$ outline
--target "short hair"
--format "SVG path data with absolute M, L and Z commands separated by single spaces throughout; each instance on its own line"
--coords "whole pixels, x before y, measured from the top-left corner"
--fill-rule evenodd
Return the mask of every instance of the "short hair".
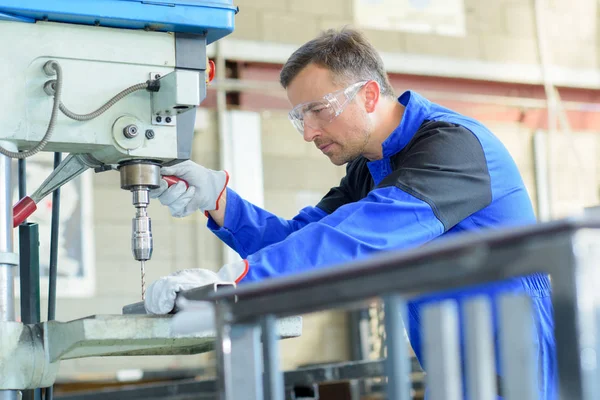
M 336 82 L 348 84 L 363 80 L 374 80 L 378 82 L 381 88 L 381 94 L 394 97 L 394 91 L 390 83 L 381 58 L 378 52 L 362 33 L 357 30 L 345 27 L 340 30 L 329 29 L 303 45 L 292 54 L 283 67 L 280 73 L 280 82 L 283 88 L 287 88 L 291 82 L 307 65 L 314 64 L 329 69 L 332 73 Z

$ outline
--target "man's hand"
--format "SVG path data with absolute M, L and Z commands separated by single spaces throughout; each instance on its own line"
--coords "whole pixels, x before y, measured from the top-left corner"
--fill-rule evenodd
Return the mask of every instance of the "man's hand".
M 224 265 L 218 272 L 204 269 L 192 269 L 182 270 L 161 278 L 151 284 L 146 291 L 145 304 L 146 311 L 151 314 L 167 314 L 174 309 L 176 297 L 178 292 L 204 286 L 215 283 L 237 283 L 248 273 L 248 264 L 246 260 L 242 260 Z
M 220 200 L 228 182 L 228 174 L 224 171 L 218 171 L 210 170 L 189 160 L 173 166 L 161 168 L 161 175 L 172 175 L 185 180 L 189 186 L 187 189 L 184 182 L 180 182 L 168 188 L 167 182 L 161 179 L 159 188 L 150 191 L 150 198 L 158 198 L 161 204 L 168 206 L 171 213 L 174 217 L 184 217 L 198 210 L 205 212 L 219 209 L 222 202 Z

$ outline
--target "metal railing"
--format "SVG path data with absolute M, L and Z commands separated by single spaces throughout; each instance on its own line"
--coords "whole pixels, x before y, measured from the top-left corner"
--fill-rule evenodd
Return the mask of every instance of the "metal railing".
M 590 400 L 600 397 L 600 350 L 597 290 L 600 280 L 596 264 L 600 258 L 600 221 L 563 220 L 514 229 L 458 236 L 409 251 L 388 254 L 343 266 L 238 287 L 235 292 L 239 301 L 231 302 L 228 290 L 209 296 L 211 301 L 216 301 L 218 380 L 218 391 L 220 400 L 284 400 L 283 374 L 280 369 L 278 347 L 273 327 L 276 318 L 334 308 L 363 306 L 374 298 L 382 298 L 385 302 L 387 397 L 394 400 L 410 399 L 410 359 L 400 315 L 405 311 L 406 301 L 417 296 L 542 272 L 551 275 L 558 363 L 560 400 Z M 483 298 L 473 298 L 466 303 L 466 361 L 459 358 L 457 307 L 451 302 L 435 303 L 423 311 L 424 353 L 429 365 L 426 379 L 431 399 L 462 399 L 462 382 L 460 365 L 464 365 L 467 389 L 479 399 L 496 398 L 497 388 L 488 304 Z M 523 350 L 531 348 L 532 321 L 529 298 L 524 295 L 506 294 L 499 301 L 501 360 L 506 371 L 501 381 L 505 399 L 537 399 L 537 380 L 534 374 L 534 355 Z

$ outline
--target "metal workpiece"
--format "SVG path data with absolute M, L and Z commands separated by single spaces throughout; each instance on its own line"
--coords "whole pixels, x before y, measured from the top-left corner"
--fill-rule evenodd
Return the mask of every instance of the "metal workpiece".
M 147 161 L 130 161 L 119 166 L 121 186 L 122 189 L 129 190 L 135 189 L 141 187 L 145 187 L 149 189 L 158 188 L 160 185 L 160 165 Z
M 171 313 L 175 313 L 180 311 L 180 305 L 186 306 L 186 301 L 194 301 L 198 302 L 203 301 L 210 301 L 210 295 L 228 289 L 235 289 L 236 283 L 218 282 L 184 291 L 178 292 L 176 297 L 175 306 Z M 122 308 L 122 312 L 124 315 L 147 314 L 143 301 L 127 305 Z M 235 293 L 228 291 L 229 295 L 227 299 L 235 301 L 236 299 Z
M 241 322 L 268 314 L 280 316 L 295 315 L 328 309 L 351 303 L 358 305 L 361 301 L 367 303 L 385 293 L 397 293 L 406 299 L 433 292 L 496 281 L 538 272 L 547 272 L 553 274 L 553 284 L 557 283 L 554 277 L 573 273 L 573 239 L 583 230 L 600 231 L 600 221 L 563 220 L 517 228 L 458 235 L 408 251 L 389 252 L 363 260 L 345 264 L 343 268 L 332 267 L 240 286 L 236 290 L 239 301 L 231 306 L 234 321 Z M 221 294 L 216 294 L 211 298 L 218 301 Z

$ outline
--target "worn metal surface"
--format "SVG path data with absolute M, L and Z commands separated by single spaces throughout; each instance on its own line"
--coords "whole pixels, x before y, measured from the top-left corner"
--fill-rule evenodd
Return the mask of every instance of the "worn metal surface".
M 67 322 L 50 321 L 44 324 L 44 341 L 48 351 L 50 361 L 97 356 L 175 355 L 184 355 L 202 353 L 213 349 L 215 338 L 214 330 L 207 330 L 189 335 L 176 335 L 171 332 L 171 322 L 172 316 L 130 315 L 97 315 L 78 320 Z M 300 336 L 302 328 L 302 319 L 298 317 L 280 319 L 276 324 L 279 335 L 282 339 Z

